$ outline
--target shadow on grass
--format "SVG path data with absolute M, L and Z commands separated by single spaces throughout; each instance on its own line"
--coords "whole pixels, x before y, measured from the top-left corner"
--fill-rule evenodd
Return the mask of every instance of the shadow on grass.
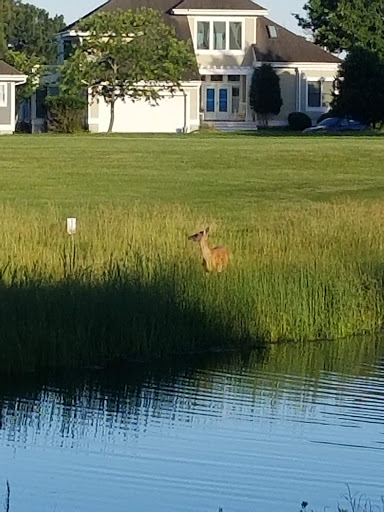
M 50 285 L 30 281 L 22 285 L 0 286 L 0 362 L 3 374 L 39 371 L 48 368 L 75 368 L 99 365 L 103 367 L 118 364 L 126 360 L 140 361 L 172 358 L 182 356 L 188 358 L 191 353 L 250 348 L 258 342 L 247 331 L 245 326 L 236 326 L 220 311 L 206 310 L 199 304 L 177 292 L 173 281 L 162 277 L 147 283 L 138 280 L 134 277 L 125 276 L 121 281 L 89 284 L 73 279 Z

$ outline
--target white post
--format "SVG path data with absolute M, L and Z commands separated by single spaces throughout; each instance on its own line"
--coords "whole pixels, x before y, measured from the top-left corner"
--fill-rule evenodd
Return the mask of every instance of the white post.
M 67 218 L 67 232 L 69 235 L 73 235 L 76 233 L 77 227 L 77 219 L 75 218 Z

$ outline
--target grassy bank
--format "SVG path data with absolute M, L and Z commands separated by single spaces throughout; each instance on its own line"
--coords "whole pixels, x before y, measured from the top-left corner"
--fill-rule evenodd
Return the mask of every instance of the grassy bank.
M 66 234 L 62 214 L 54 208 L 43 210 L 5 206 L 0 210 L 0 230 L 3 236 L 0 251 L 0 360 L 3 371 L 30 370 L 48 366 L 74 366 L 109 363 L 124 358 L 165 357 L 174 354 L 216 348 L 245 348 L 254 344 L 272 341 L 299 340 L 340 337 L 379 330 L 383 319 L 382 279 L 384 262 L 384 203 L 365 205 L 353 202 L 287 208 L 283 216 L 277 211 L 263 211 L 240 226 L 231 220 L 204 215 L 189 207 L 132 205 L 129 209 L 106 207 L 78 209 L 79 231 L 72 239 Z M 187 235 L 208 223 L 212 226 L 214 242 L 225 242 L 233 254 L 227 274 L 206 276 L 202 268 L 198 246 L 187 241 Z

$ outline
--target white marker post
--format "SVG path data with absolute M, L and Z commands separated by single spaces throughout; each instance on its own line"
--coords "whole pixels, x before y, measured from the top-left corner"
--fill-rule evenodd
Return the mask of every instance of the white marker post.
M 77 227 L 77 219 L 75 218 L 67 218 L 67 232 L 69 235 L 73 235 L 76 233 Z

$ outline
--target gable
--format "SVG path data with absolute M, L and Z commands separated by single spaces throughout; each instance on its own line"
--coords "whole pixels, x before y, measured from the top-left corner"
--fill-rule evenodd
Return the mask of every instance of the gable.
M 327 63 L 339 64 L 341 60 L 325 50 L 313 43 L 308 41 L 303 37 L 299 36 L 270 20 L 264 17 L 257 18 L 256 42 L 253 46 L 256 61 L 261 62 L 277 62 L 288 63 L 292 62 Z

